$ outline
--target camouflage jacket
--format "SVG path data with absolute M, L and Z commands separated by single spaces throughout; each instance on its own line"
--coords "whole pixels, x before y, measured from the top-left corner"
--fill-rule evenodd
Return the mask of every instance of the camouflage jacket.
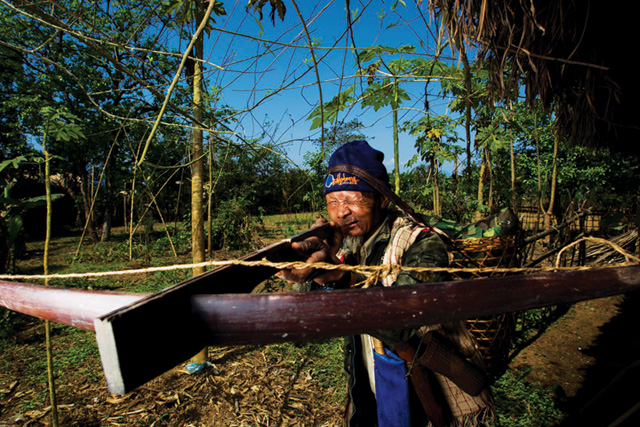
M 345 370 L 347 377 L 349 400 L 345 416 L 345 425 L 354 426 L 377 426 L 375 407 L 375 400 L 367 379 L 368 375 L 361 358 L 361 341 L 356 336 L 345 337 L 344 354 Z M 357 253 L 346 250 L 343 257 L 344 263 L 352 265 L 381 265 L 387 249 L 393 238 L 393 225 L 397 218 L 404 215 L 401 211 L 389 210 L 381 226 L 363 245 Z M 426 229 L 418 235 L 415 241 L 402 256 L 402 265 L 414 267 L 446 267 L 448 263 L 448 253 L 445 244 L 437 234 Z M 442 273 L 422 273 L 401 271 L 391 286 L 443 281 L 447 277 Z M 394 343 L 409 339 L 418 330 L 414 329 L 400 329 L 392 330 L 376 331 L 370 334 L 392 348 Z M 365 280 L 364 275 L 356 273 L 356 284 L 362 285 Z M 383 286 L 382 280 L 372 286 Z
M 426 228 L 422 228 L 405 217 L 398 211 L 389 211 L 380 227 L 356 253 L 347 251 L 344 255 L 344 262 L 353 265 L 381 265 L 388 249 L 404 245 L 401 257 L 390 258 L 401 261 L 400 265 L 414 267 L 447 267 L 449 258 L 446 246 L 438 234 Z M 346 414 L 346 423 L 350 426 L 374 426 L 378 424 L 375 415 L 375 398 L 372 393 L 367 370 L 363 363 L 361 339 L 352 336 L 345 339 L 344 353 L 349 395 L 349 401 Z M 483 391 L 481 395 L 476 397 L 468 396 L 449 380 L 436 374 L 454 417 L 454 425 L 477 425 L 485 415 L 491 413 L 492 401 L 489 390 Z M 449 324 L 424 326 L 420 328 L 421 334 L 428 330 L 437 330 L 450 340 L 463 355 L 478 366 L 483 364 L 463 322 L 453 322 Z M 445 273 L 421 272 L 423 273 L 404 271 L 400 271 L 393 282 L 387 279 L 386 284 L 392 286 L 445 281 L 447 278 Z M 392 351 L 396 343 L 408 341 L 419 329 L 390 329 L 370 332 L 372 336 L 383 342 Z M 428 425 L 421 405 L 417 402 L 410 401 L 412 425 Z M 400 231 L 404 227 L 409 227 L 415 239 L 412 244 L 408 238 L 404 241 L 396 239 L 407 234 Z M 364 276 L 356 274 L 356 283 L 364 281 Z M 371 286 L 383 286 L 382 281 Z

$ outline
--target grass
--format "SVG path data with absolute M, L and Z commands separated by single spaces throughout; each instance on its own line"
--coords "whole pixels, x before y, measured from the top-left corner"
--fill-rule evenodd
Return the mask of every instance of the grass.
M 556 425 L 562 421 L 565 414 L 558 406 L 555 399 L 548 390 L 537 384 L 531 384 L 524 381 L 526 374 L 519 376 L 508 370 L 502 377 L 497 380 L 492 389 L 496 403 L 497 415 L 496 426 L 529 427 Z
M 317 215 L 313 213 L 294 213 L 292 214 L 285 214 L 273 215 L 265 217 L 263 219 L 266 237 L 271 238 L 285 238 L 299 233 L 311 227 L 316 222 Z

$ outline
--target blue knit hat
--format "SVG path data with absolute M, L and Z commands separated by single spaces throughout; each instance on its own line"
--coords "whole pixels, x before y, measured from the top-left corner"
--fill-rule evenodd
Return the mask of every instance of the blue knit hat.
M 389 186 L 389 179 L 387 171 L 383 163 L 384 158 L 384 154 L 380 151 L 373 149 L 365 140 L 356 140 L 347 143 L 338 148 L 331 156 L 329 160 L 329 170 L 335 166 L 345 164 L 359 167 L 380 180 Z M 334 191 L 350 191 L 379 192 L 358 176 L 343 172 L 328 173 L 325 180 L 324 191 L 325 195 Z

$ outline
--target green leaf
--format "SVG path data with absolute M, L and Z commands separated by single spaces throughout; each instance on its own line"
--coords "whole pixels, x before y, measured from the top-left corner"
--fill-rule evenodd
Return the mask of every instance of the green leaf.
M 371 60 L 377 56 L 381 56 L 384 54 L 398 54 L 407 53 L 407 54 L 416 52 L 416 47 L 409 45 L 404 45 L 397 48 L 390 47 L 388 46 L 379 45 L 361 50 L 358 54 L 358 58 L 360 62 L 366 62 Z
M 23 225 L 23 219 L 18 215 L 14 215 L 8 217 L 6 221 L 9 240 L 10 247 L 17 239 L 20 231 Z
M 315 108 L 310 114 L 307 119 L 312 121 L 311 130 L 318 128 L 322 126 L 322 118 L 324 118 L 324 122 L 330 122 L 335 120 L 339 112 L 344 110 L 348 104 L 354 100 L 352 93 L 355 90 L 356 84 L 354 84 L 342 92 L 338 93 L 332 100 Z
M 14 170 L 18 168 L 21 162 L 25 162 L 28 159 L 24 156 L 19 156 L 13 159 L 8 159 L 1 162 L 0 163 L 0 172 L 2 172 L 5 168 L 9 166 L 13 166 Z
M 601 219 L 600 224 L 601 227 L 606 228 L 617 231 L 621 231 L 624 227 L 622 223 L 621 223 L 625 215 L 621 212 L 616 212 L 614 213 L 605 214 Z

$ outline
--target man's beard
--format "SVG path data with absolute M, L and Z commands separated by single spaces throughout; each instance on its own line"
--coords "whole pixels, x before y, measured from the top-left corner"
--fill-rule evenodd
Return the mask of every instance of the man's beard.
M 345 251 L 352 253 L 358 253 L 362 247 L 364 243 L 364 236 L 361 235 L 357 236 L 346 236 L 343 238 L 342 247 Z

